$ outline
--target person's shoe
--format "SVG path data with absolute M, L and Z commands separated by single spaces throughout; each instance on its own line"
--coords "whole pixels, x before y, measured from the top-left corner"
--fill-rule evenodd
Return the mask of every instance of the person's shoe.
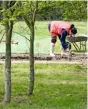
M 64 50 L 62 50 L 61 52 L 61 56 L 63 59 L 64 55 Z
M 68 57 L 70 51 L 68 47 L 65 51 L 65 55 Z
M 68 52 L 69 52 L 69 48 L 68 48 L 63 51 Z
M 54 53 L 50 53 L 51 58 L 52 57 L 55 57 Z
M 61 56 L 62 58 L 68 55 L 68 50 L 66 49 L 67 50 L 62 50 L 61 52 Z

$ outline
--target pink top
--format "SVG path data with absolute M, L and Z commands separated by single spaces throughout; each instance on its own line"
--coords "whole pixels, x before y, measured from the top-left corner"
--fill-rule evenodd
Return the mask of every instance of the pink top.
M 62 29 L 64 29 L 68 32 L 66 33 L 69 34 L 70 26 L 71 25 L 67 22 L 61 21 L 52 21 L 51 24 L 50 33 L 52 37 L 59 35 L 61 35 L 62 31 Z

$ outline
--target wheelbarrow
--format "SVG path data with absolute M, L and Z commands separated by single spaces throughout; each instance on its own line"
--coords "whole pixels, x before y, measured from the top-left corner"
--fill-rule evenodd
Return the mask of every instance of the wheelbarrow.
M 85 51 L 87 50 L 86 45 L 88 44 L 86 44 L 88 37 L 88 35 L 79 35 L 81 36 L 73 37 L 71 36 L 66 38 L 66 39 L 68 42 L 69 53 L 68 54 L 68 59 L 71 60 L 72 56 L 72 52 L 71 48 L 72 48 L 71 44 L 73 44 L 73 45 L 77 51 L 80 51 L 82 48 L 83 47 Z M 79 42 L 79 46 L 78 47 L 77 42 Z

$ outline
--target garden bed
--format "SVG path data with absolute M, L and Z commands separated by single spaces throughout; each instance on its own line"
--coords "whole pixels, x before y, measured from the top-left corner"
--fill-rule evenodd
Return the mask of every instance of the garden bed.
M 42 60 L 47 61 L 53 61 L 56 62 L 54 61 L 62 62 L 63 60 L 63 62 L 67 61 L 65 62 L 69 61 L 67 56 L 64 56 L 62 59 L 60 53 L 57 54 L 56 52 L 56 56 L 53 58 L 48 55 L 50 54 L 35 54 L 34 56 L 34 60 L 44 61 Z M 72 56 L 72 60 L 71 58 L 70 62 L 79 62 L 81 64 L 87 65 L 87 56 L 88 58 L 87 53 L 73 53 Z M 16 61 L 17 60 L 27 60 L 25 61 L 30 60 L 29 54 L 25 53 L 26 54 L 21 53 L 19 54 L 12 54 L 11 59 Z M 5 54 L 0 54 L 0 60 L 3 60 L 4 62 L 5 58 Z

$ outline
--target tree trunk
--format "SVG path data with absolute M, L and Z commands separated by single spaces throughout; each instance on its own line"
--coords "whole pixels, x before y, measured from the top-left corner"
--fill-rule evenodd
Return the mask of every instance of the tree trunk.
M 13 25 L 13 21 L 8 21 L 10 20 L 6 21 L 5 25 L 6 39 L 6 47 L 5 60 L 5 88 L 4 101 L 6 103 L 10 102 L 11 98 L 11 41 L 12 33 Z M 8 3 L 10 2 L 6 1 L 3 1 L 3 6 L 4 10 L 7 10 L 8 8 Z M 7 16 L 5 12 L 3 15 L 3 19 L 7 18 Z
M 9 28 L 9 30 L 7 25 L 5 29 L 6 31 L 6 47 L 5 60 L 5 89 L 4 102 L 10 102 L 11 98 L 11 39 L 12 35 L 13 23 L 12 21 L 8 22 L 10 23 Z
M 28 91 L 28 95 L 32 95 L 33 94 L 34 84 L 34 73 L 35 75 L 34 70 L 34 24 L 32 24 L 30 30 L 30 51 L 29 55 L 30 59 L 30 77 L 29 78 L 30 82 Z
M 30 30 L 30 48 L 29 52 L 30 50 L 29 54 L 30 60 L 30 64 L 29 69 L 30 67 L 30 74 L 29 79 L 30 83 L 29 81 L 28 95 L 32 95 L 33 94 L 34 86 L 34 77 L 35 77 L 34 73 L 35 75 L 34 70 L 34 35 L 35 37 L 34 27 L 36 16 L 37 11 L 38 7 L 38 1 L 34 2 L 31 1 L 30 4 L 31 8 L 30 6 L 30 10 L 28 14 L 27 12 L 25 16 L 24 14 L 23 17 L 26 23 Z M 34 6 L 34 8 L 31 7 Z

